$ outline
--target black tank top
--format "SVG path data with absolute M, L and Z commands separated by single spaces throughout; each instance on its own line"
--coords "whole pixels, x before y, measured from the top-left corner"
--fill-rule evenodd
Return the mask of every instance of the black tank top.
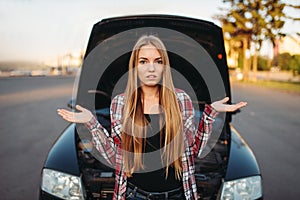
M 143 157 L 144 165 L 144 169 L 138 172 L 132 174 L 132 177 L 128 177 L 128 181 L 138 187 L 146 191 L 151 192 L 162 192 L 170 190 L 175 189 L 182 186 L 181 180 L 175 179 L 175 171 L 173 167 L 169 166 L 168 172 L 168 176 L 166 178 L 166 167 L 162 164 L 161 157 L 161 143 L 159 123 L 160 114 L 145 114 L 145 116 L 149 122 L 147 129 L 147 135 L 146 142 L 144 148 L 144 153 Z M 161 130 L 164 131 L 164 128 Z

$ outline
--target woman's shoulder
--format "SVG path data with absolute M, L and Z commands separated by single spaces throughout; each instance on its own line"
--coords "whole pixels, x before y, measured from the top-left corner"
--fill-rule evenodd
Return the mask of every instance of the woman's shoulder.
M 178 102 L 180 109 L 183 114 L 183 119 L 185 120 L 188 116 L 193 115 L 194 110 L 193 105 L 193 104 L 190 97 L 184 90 L 175 88 L 175 91 Z
M 112 99 L 111 103 L 114 104 L 124 104 L 125 98 L 125 97 L 124 93 L 122 93 L 117 95 Z
M 177 88 L 175 88 L 175 93 L 178 99 L 178 100 L 183 101 L 191 101 L 189 96 L 184 90 Z

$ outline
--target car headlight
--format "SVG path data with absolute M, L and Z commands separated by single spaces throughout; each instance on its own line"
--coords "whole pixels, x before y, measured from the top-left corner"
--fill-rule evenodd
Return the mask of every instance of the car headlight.
M 50 194 L 58 197 L 64 199 L 79 200 L 83 200 L 84 198 L 83 197 L 82 186 L 80 177 L 75 176 L 49 169 L 43 169 L 42 180 L 42 184 L 41 186 L 42 190 Z
M 225 182 L 223 184 L 221 196 L 221 200 L 250 200 L 257 199 L 261 197 L 262 197 L 262 188 L 261 177 L 259 176 L 254 176 L 252 177 L 251 177 Z

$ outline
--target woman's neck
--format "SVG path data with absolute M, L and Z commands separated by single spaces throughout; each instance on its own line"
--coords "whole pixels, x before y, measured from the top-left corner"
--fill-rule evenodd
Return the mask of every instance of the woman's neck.
M 159 87 L 157 86 L 143 86 L 141 87 L 142 91 L 142 95 L 143 99 L 150 99 L 148 100 L 154 99 L 159 97 Z
M 152 87 L 142 86 L 142 100 L 144 109 L 144 113 L 147 114 L 157 114 L 161 112 L 160 110 L 159 101 L 159 90 L 158 86 L 154 87 Z

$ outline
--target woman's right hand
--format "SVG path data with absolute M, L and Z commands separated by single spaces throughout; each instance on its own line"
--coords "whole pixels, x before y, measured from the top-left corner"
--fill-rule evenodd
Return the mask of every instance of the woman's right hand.
M 57 109 L 57 113 L 64 119 L 69 122 L 80 123 L 86 123 L 90 121 L 92 119 L 93 115 L 90 111 L 78 105 L 76 105 L 76 109 L 80 111 L 81 112 L 75 112 L 69 111 L 65 109 Z

